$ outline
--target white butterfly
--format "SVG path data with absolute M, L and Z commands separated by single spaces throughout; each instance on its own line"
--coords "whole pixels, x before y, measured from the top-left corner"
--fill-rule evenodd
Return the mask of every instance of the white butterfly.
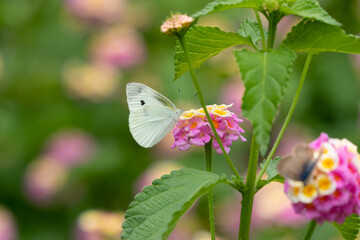
M 128 83 L 126 86 L 127 100 L 130 111 L 129 122 L 130 131 L 136 142 L 143 147 L 148 148 L 153 146 L 163 139 L 168 132 L 173 128 L 182 113 L 182 109 L 177 109 L 175 105 L 167 98 L 161 94 L 147 86 L 140 83 Z

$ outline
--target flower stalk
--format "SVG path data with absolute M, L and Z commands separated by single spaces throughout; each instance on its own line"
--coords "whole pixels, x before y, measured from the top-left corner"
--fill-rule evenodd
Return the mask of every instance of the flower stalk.
M 267 47 L 267 51 L 273 49 L 275 41 L 277 25 L 281 18 L 279 16 L 277 12 L 273 12 L 269 14 L 269 23 Z
M 213 194 L 213 190 L 211 189 L 208 194 L 208 200 L 209 216 L 210 226 L 211 240 L 215 240 L 215 226 L 214 213 Z M 211 141 L 207 143 L 206 142 L 205 147 L 206 165 L 206 169 L 208 172 L 212 172 L 212 140 L 209 140 Z
M 309 223 L 307 231 L 303 239 L 306 240 L 310 240 L 317 225 L 317 222 L 313 220 L 311 221 L 309 222 L 311 223 Z
M 266 44 L 264 31 L 261 20 L 259 14 L 257 10 L 254 10 L 255 15 L 257 20 L 257 22 L 259 26 L 261 38 L 262 46 L 263 49 L 266 49 Z
M 259 147 L 257 143 L 254 135 L 253 134 L 252 139 L 248 168 L 246 181 L 245 186 L 245 190 L 242 196 L 243 200 L 242 201 L 241 213 L 239 231 L 239 240 L 245 240 L 249 239 L 250 227 L 252 211 L 254 195 L 255 195 L 255 183 L 256 173 L 258 161 L 259 151 Z
M 189 58 L 187 47 L 185 41 L 184 35 L 180 34 L 177 34 L 178 39 L 183 49 L 186 60 L 189 67 L 190 75 L 196 90 L 198 94 L 198 96 L 201 106 L 204 110 L 207 119 L 209 123 L 214 134 L 215 138 L 219 145 L 226 160 L 233 172 L 239 180 L 241 178 L 239 173 L 238 172 L 229 156 L 226 151 L 218 134 L 214 125 L 212 121 L 209 113 L 206 107 L 202 91 L 201 89 L 196 75 L 191 62 Z

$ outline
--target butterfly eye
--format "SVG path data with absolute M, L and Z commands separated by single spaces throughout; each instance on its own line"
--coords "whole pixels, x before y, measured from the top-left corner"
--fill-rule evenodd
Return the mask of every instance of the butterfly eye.
M 142 100 L 140 101 L 141 105 L 145 105 L 145 104 L 144 100 Z

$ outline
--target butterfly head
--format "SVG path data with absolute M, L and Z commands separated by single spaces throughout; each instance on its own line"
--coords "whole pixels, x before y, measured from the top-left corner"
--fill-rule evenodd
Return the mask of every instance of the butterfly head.
M 181 109 L 176 109 L 176 113 L 178 117 L 180 117 L 184 111 Z

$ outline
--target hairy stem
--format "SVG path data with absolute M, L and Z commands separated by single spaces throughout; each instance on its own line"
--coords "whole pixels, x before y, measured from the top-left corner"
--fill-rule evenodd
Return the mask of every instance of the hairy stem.
M 259 14 L 257 10 L 254 10 L 255 15 L 259 26 L 261 36 L 262 46 L 264 50 L 266 49 L 266 45 L 265 36 L 261 20 Z
M 279 20 L 278 21 L 277 16 L 275 12 L 273 13 L 271 13 L 269 17 L 269 24 L 268 35 L 267 50 L 273 49 L 275 40 L 277 24 Z
M 187 63 L 188 64 L 191 77 L 196 90 L 197 91 L 199 100 L 202 107 L 203 108 L 208 121 L 214 134 L 215 138 L 219 145 L 225 158 L 236 177 L 240 179 L 240 176 L 232 161 L 226 151 L 218 134 L 214 125 L 208 112 L 200 86 L 194 70 L 191 62 L 189 58 L 188 53 L 187 47 L 185 41 L 185 39 L 183 35 L 177 35 L 177 36 L 182 47 L 184 51 L 184 53 Z
M 309 221 L 311 222 L 309 223 L 307 231 L 303 239 L 304 240 L 310 240 L 317 225 L 317 222 L 315 220 L 311 220 L 313 221 Z
M 210 190 L 208 194 L 208 200 L 209 216 L 210 226 L 211 240 L 215 240 L 215 225 L 214 214 L 213 195 L 213 190 Z M 205 148 L 206 164 L 206 169 L 208 172 L 212 172 L 212 140 L 210 140 L 210 142 L 205 144 Z
M 256 178 L 256 184 L 259 182 L 264 173 L 266 169 L 270 163 L 281 140 L 284 133 L 290 121 L 293 114 L 301 92 L 309 67 L 310 64 L 312 59 L 313 53 L 308 53 L 306 61 L 303 70 L 293 101 L 285 120 L 281 129 L 273 146 L 267 158 L 264 163 L 264 165 L 260 172 Z
M 252 212 L 253 202 L 255 191 L 255 183 L 256 173 L 258 161 L 259 151 L 259 147 L 257 143 L 254 135 L 253 134 L 252 139 L 248 168 L 246 181 L 245 186 L 245 190 L 242 196 L 242 201 L 240 221 L 239 232 L 239 239 L 244 240 L 249 240 L 250 225 Z

